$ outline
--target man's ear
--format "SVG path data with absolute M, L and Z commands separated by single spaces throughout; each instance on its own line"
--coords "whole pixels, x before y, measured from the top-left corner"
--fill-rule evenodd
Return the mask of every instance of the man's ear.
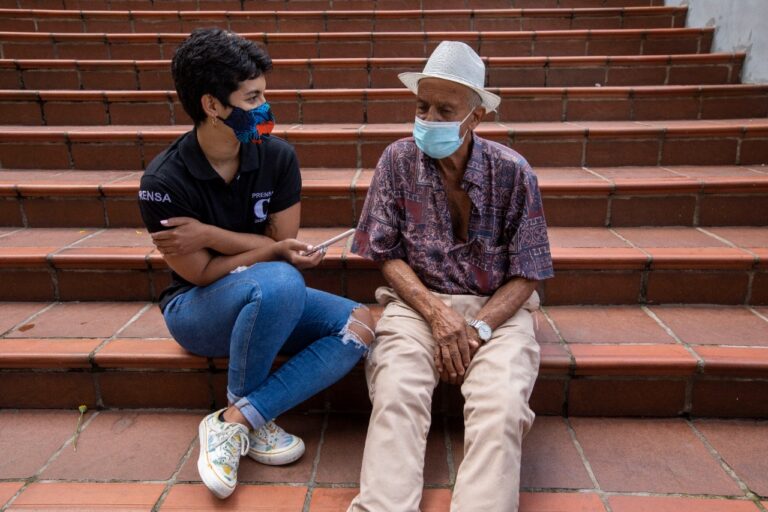
M 476 107 L 470 119 L 470 130 L 473 130 L 480 124 L 486 113 L 486 109 L 481 106 Z

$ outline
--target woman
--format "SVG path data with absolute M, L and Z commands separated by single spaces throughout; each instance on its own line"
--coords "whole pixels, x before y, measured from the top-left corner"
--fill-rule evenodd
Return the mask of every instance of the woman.
M 197 464 L 203 482 L 219 498 L 227 498 L 235 489 L 240 456 L 245 454 L 264 464 L 288 464 L 304 454 L 303 440 L 282 430 L 271 420 L 343 377 L 364 355 L 373 338 L 373 322 L 368 309 L 346 299 L 306 287 L 299 270 L 317 266 L 325 251 L 308 254 L 312 247 L 295 239 L 299 229 L 301 179 L 295 152 L 284 140 L 270 136 L 275 121 L 264 95 L 271 59 L 262 47 L 235 34 L 217 29 L 195 30 L 173 55 L 172 71 L 179 100 L 195 126 L 150 162 L 140 182 L 139 201 L 142 216 L 155 244 L 174 273 L 171 285 L 162 293 L 160 304 L 167 326 L 181 347 L 204 357 L 229 357 L 228 388 L 229 407 L 204 417 L 200 425 L 200 456 Z M 289 354 L 290 359 L 271 375 L 270 370 L 277 353 Z

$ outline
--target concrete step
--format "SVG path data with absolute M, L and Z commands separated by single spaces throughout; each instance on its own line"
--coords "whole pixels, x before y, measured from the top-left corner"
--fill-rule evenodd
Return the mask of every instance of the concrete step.
M 556 277 L 541 284 L 540 293 L 544 303 L 550 305 L 703 303 L 726 304 L 768 304 L 768 227 L 696 228 L 685 227 L 619 228 L 578 228 L 552 227 L 549 231 Z M 0 292 L 0 300 L 154 300 L 170 281 L 166 262 L 155 249 L 146 230 L 134 228 L 0 228 L 0 278 L 4 284 Z M 363 302 L 373 302 L 375 289 L 384 282 L 376 264 L 352 254 L 346 245 L 331 248 L 320 266 L 304 273 L 309 285 Z M 298 237 L 314 245 L 343 230 L 339 228 L 302 228 Z
M 703 54 L 711 50 L 714 28 L 667 28 L 661 29 L 599 29 L 540 31 L 451 31 L 450 36 L 472 45 L 481 56 L 488 57 L 589 56 Z M 188 37 L 188 33 L 86 33 L 0 32 L 0 57 L 7 59 L 119 59 L 152 60 L 171 58 L 180 44 Z M 302 58 L 388 58 L 407 56 L 413 58 L 427 58 L 441 41 L 445 40 L 448 34 L 442 31 L 384 32 L 251 33 L 241 33 L 244 38 L 262 43 L 273 59 Z
M 123 10 L 222 10 L 265 11 L 288 10 L 296 11 L 355 10 L 401 10 L 468 9 L 551 8 L 571 9 L 576 8 L 609 8 L 663 6 L 665 0 L 289 0 L 271 0 L 267 1 L 247 0 L 8 0 L 0 0 L 0 8 L 23 9 Z
M 490 88 L 502 97 L 499 112 L 489 114 L 485 119 L 500 122 L 605 121 L 633 120 L 758 118 L 768 116 L 768 85 L 751 84 L 732 85 L 603 87 Z M 151 122 L 158 125 L 191 124 L 190 120 L 179 104 L 174 91 L 0 90 L 0 114 L 6 123 L 20 125 L 144 125 Z M 414 95 L 406 89 L 290 89 L 286 90 L 267 90 L 268 100 L 279 121 L 284 124 L 339 123 L 388 123 L 413 121 L 415 109 Z
M 599 307 L 581 306 L 547 306 L 537 313 L 537 339 L 541 347 L 541 369 L 531 402 L 536 414 L 599 416 L 675 416 L 683 414 L 729 417 L 767 417 L 764 395 L 768 390 L 768 309 L 704 305 Z M 185 352 L 169 335 L 156 304 L 141 302 L 49 303 L 17 302 L 0 304 L 0 382 L 5 392 L 0 397 L 0 407 L 19 408 L 76 407 L 81 404 L 109 408 L 196 408 L 221 407 L 225 401 L 227 359 L 205 359 Z M 330 408 L 336 411 L 368 411 L 362 364 L 340 382 L 293 412 Z M 435 410 L 460 415 L 462 401 L 457 388 L 443 385 L 436 395 Z M 377 319 L 381 308 L 373 307 Z
M 739 82 L 745 53 L 713 53 L 712 54 L 575 57 L 486 57 L 487 87 L 570 87 L 666 85 L 734 84 Z M 169 60 L 134 60 L 0 59 L 0 89 L 62 90 L 173 90 Z M 273 62 L 275 68 L 269 77 L 269 87 L 274 89 L 383 88 L 402 88 L 397 73 L 423 70 L 426 58 L 403 58 L 277 59 Z
M 610 8 L 550 9 L 477 9 L 408 10 L 308 11 L 135 11 L 94 11 L 23 9 L 0 9 L 0 31 L 74 33 L 83 32 L 140 33 L 152 32 L 157 33 L 191 32 L 194 28 L 216 26 L 240 33 L 263 32 L 294 32 L 429 31 L 481 31 L 613 29 L 662 28 L 681 28 L 685 26 L 687 7 L 616 7 Z
M 576 167 L 707 165 L 760 165 L 768 162 L 768 119 L 634 121 L 614 122 L 592 121 L 544 123 L 482 123 L 475 131 L 482 137 L 510 146 L 520 153 L 535 167 Z M 188 130 L 190 126 L 109 126 L 0 126 L 0 169 L 141 170 L 171 142 Z M 383 149 L 392 142 L 413 134 L 410 123 L 390 124 L 337 124 L 277 125 L 273 133 L 294 145 L 302 166 L 316 168 L 374 168 Z
M 687 167 L 573 168 L 536 168 L 549 226 L 614 227 L 649 226 L 764 226 L 768 217 L 768 169 L 764 166 L 745 167 L 729 166 L 691 166 Z M 0 225 L 11 227 L 143 227 L 136 204 L 140 171 L 9 170 L 0 172 Z M 301 225 L 307 227 L 331 227 L 356 225 L 373 173 L 373 169 L 321 169 L 303 168 L 302 173 L 303 183 Z
M 8 459 L 16 463 L 5 465 L 0 473 L 0 506 L 7 502 L 9 510 L 75 510 L 116 509 L 173 511 L 266 510 L 273 512 L 343 512 L 357 492 L 368 415 L 327 412 L 284 415 L 278 423 L 305 440 L 306 452 L 298 462 L 287 467 L 267 467 L 245 458 L 241 459 L 238 488 L 224 505 L 202 486 L 195 466 L 198 454 L 197 425 L 204 411 L 88 411 L 75 451 L 71 440 L 79 414 L 76 410 L 48 411 L 8 411 L 0 415 Z M 757 512 L 763 509 L 760 499 L 768 494 L 768 474 L 762 448 L 768 425 L 760 421 L 695 419 L 567 418 L 538 416 L 522 445 L 520 512 L 576 511 L 585 512 L 679 511 Z M 426 445 L 423 500 L 420 507 L 423 512 L 447 512 L 457 468 L 462 459 L 464 430 L 458 419 L 435 414 Z M 39 432 L 41 439 L 29 435 L 29 431 Z

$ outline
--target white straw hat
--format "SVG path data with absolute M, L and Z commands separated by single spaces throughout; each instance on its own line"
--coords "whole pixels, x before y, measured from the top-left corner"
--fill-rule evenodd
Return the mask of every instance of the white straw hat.
M 489 112 L 495 111 L 502 99 L 497 95 L 485 90 L 485 66 L 482 60 L 472 48 L 463 42 L 455 41 L 442 41 L 429 58 L 422 72 L 405 72 L 398 75 L 403 84 L 416 95 L 419 81 L 424 78 L 438 78 L 461 84 L 475 91 L 482 99 L 482 106 Z

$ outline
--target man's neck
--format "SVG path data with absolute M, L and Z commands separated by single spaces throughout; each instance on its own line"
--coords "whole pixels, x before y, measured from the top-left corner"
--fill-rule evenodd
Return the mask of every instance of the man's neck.
M 229 182 L 237 172 L 239 165 L 239 152 L 241 143 L 233 136 L 225 132 L 215 129 L 207 123 L 203 123 L 196 130 L 198 142 L 206 158 L 217 173 L 223 178 L 225 182 Z
M 471 153 L 473 141 L 472 133 L 468 131 L 461 146 L 454 153 L 447 157 L 436 161 L 437 166 L 444 178 L 453 183 L 460 183 L 463 177 Z

